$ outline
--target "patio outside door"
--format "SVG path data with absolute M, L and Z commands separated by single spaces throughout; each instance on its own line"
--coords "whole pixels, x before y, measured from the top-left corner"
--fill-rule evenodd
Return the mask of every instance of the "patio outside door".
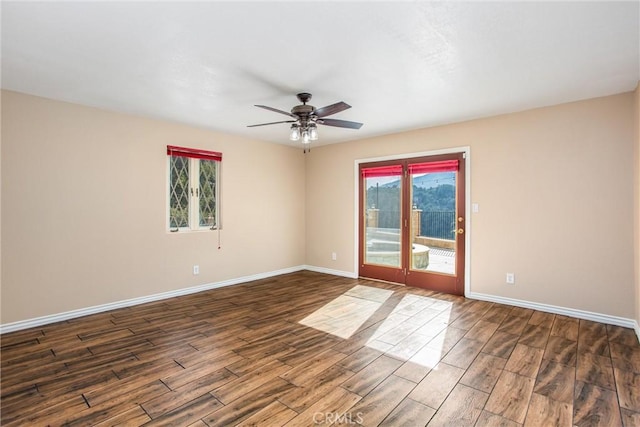
M 465 174 L 463 153 L 451 154 L 364 164 L 360 164 L 360 226 L 359 275 L 453 294 L 462 295 L 464 291 L 465 217 Z

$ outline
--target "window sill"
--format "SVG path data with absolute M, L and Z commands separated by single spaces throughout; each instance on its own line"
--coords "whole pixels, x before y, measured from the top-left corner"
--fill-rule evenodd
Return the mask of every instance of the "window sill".
M 199 229 L 178 229 L 174 231 L 170 229 L 165 232 L 168 234 L 187 234 L 198 233 L 211 232 L 215 232 L 222 229 L 216 228 L 212 229 L 210 228 L 203 228 Z

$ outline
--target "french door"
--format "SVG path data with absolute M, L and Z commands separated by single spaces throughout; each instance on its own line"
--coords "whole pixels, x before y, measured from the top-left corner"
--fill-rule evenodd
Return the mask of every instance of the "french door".
M 465 165 L 463 152 L 442 155 L 360 164 L 359 276 L 389 281 L 459 295 L 464 294 L 465 230 Z

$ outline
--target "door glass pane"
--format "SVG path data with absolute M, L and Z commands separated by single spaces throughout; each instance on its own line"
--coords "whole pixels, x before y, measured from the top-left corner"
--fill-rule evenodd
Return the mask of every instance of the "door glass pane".
M 364 177 L 364 185 L 366 214 L 365 223 L 365 254 L 364 261 L 368 264 L 375 264 L 400 268 L 401 264 L 401 202 L 402 186 L 400 173 L 390 172 L 384 176 L 378 176 L 374 172 L 373 176 Z
M 410 173 L 411 196 L 412 204 L 410 227 L 410 238 L 412 242 L 411 269 L 455 275 L 456 243 L 456 171 L 450 172 L 418 173 Z

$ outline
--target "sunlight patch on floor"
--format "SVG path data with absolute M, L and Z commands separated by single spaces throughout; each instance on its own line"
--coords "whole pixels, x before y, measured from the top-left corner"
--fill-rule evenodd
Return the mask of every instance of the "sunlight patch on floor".
M 357 285 L 301 320 L 301 324 L 347 340 L 359 331 L 366 330 L 368 337 L 365 345 L 396 359 L 412 362 L 435 370 L 448 347 L 447 329 L 453 304 L 447 301 L 426 296 L 409 294 L 398 300 L 390 299 L 395 291 L 360 285 Z
M 333 300 L 300 321 L 301 324 L 320 330 L 339 337 L 347 339 L 353 335 L 384 303 L 393 293 L 394 291 L 359 285 L 356 286 Z
M 417 295 L 405 295 L 368 340 L 366 346 L 383 352 L 387 355 L 402 360 L 408 360 L 412 362 L 429 368 L 434 369 L 443 356 L 443 348 L 446 338 L 446 330 L 449 320 L 452 303 L 429 297 Z

